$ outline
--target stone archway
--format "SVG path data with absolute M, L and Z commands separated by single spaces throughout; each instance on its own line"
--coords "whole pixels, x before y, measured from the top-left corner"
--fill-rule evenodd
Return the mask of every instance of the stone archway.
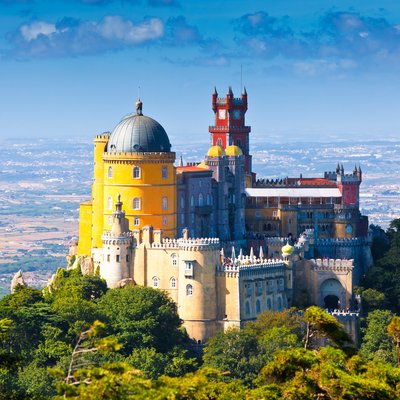
M 320 289 L 320 306 L 325 308 L 332 309 L 340 309 L 341 307 L 345 307 L 346 301 L 346 292 L 341 283 L 336 279 L 331 278 L 326 280 L 321 284 Z
M 328 295 L 323 299 L 324 301 L 324 308 L 327 309 L 338 309 L 340 305 L 340 301 L 338 296 L 334 295 Z

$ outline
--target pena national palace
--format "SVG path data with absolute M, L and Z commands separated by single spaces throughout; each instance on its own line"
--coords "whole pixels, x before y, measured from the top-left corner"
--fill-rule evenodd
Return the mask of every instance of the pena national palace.
M 136 111 L 122 118 L 112 131 L 99 134 L 94 138 L 94 178 L 91 201 L 80 204 L 79 244 L 74 250 L 77 254 L 76 261 L 86 274 L 100 274 L 111 288 L 132 284 L 148 286 L 166 291 L 177 304 L 179 314 L 190 337 L 201 343 L 220 330 L 241 326 L 266 310 L 279 311 L 290 306 L 315 304 L 326 309 L 338 318 L 353 336 L 357 323 L 357 299 L 352 289 L 372 263 L 368 233 L 368 219 L 359 212 L 359 190 L 362 179 L 362 169 L 357 165 L 348 173 L 340 163 L 318 177 L 306 178 L 301 175 L 272 180 L 259 178 L 253 170 L 250 149 L 250 127 L 245 124 L 248 99 L 246 89 L 236 98 L 230 87 L 225 96 L 220 96 L 215 89 L 212 95 L 212 110 L 214 114 L 214 125 L 208 128 L 211 139 L 210 147 L 203 160 L 185 165 L 180 160 L 178 167 L 167 133 L 161 124 L 144 114 L 141 100 L 136 101 Z

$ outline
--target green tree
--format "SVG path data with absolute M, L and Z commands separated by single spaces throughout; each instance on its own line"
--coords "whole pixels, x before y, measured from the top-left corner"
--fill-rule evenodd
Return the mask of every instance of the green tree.
M 393 317 L 392 311 L 386 310 L 376 310 L 369 313 L 366 319 L 366 326 L 363 330 L 363 338 L 360 350 L 360 354 L 364 357 L 370 360 L 380 360 L 385 362 L 394 363 L 394 347 L 390 337 L 387 331 L 388 326 Z
M 122 353 L 126 355 L 131 354 L 134 348 L 147 347 L 151 347 L 160 352 L 168 352 L 175 346 L 187 340 L 186 335 L 180 329 L 182 322 L 177 313 L 176 305 L 168 296 L 165 292 L 146 287 L 128 285 L 120 289 L 109 289 L 106 294 L 98 300 L 98 309 L 100 320 L 104 321 L 109 328 L 110 332 L 116 336 L 118 340 L 123 346 Z
M 306 334 L 304 340 L 304 346 L 307 350 L 312 347 L 318 347 L 318 342 L 321 337 L 327 337 L 332 343 L 341 348 L 349 350 L 352 345 L 352 340 L 349 334 L 344 329 L 343 325 L 338 322 L 334 317 L 320 308 L 315 306 L 311 306 L 304 312 L 304 319 L 306 322 Z
M 392 337 L 396 347 L 397 359 L 397 366 L 400 367 L 400 317 L 396 316 L 394 316 L 389 324 L 387 328 L 388 333 Z

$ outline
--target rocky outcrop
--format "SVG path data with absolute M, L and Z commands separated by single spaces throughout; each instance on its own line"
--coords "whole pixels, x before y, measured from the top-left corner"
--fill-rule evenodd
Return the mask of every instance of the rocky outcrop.
M 23 275 L 22 270 L 19 270 L 14 276 L 12 279 L 11 286 L 11 293 L 14 293 L 19 286 L 22 287 L 26 287 L 27 285 L 23 277 Z

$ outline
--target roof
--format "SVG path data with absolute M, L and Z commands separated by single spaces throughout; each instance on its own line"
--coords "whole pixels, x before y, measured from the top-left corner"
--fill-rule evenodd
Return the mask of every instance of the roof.
M 137 113 L 135 114 L 131 114 L 123 118 L 112 131 L 107 147 L 107 152 L 170 152 L 171 146 L 167 133 L 161 125 L 152 118 Z
M 221 146 L 217 145 L 211 147 L 210 148 L 207 153 L 207 156 L 213 157 L 226 156 L 225 151 Z
M 324 197 L 342 197 L 340 190 L 337 188 L 330 188 L 324 187 L 320 188 L 286 187 L 278 187 L 274 188 L 249 188 L 245 190 L 247 196 L 250 197 Z
M 210 171 L 205 168 L 203 168 L 196 166 L 177 166 L 176 169 L 178 173 L 187 172 L 207 172 Z
M 332 186 L 332 187 L 336 186 L 336 182 L 328 179 L 320 178 L 300 178 L 298 181 L 301 187 L 302 186 Z
M 235 145 L 229 145 L 225 150 L 227 156 L 239 156 L 243 155 L 241 148 Z

